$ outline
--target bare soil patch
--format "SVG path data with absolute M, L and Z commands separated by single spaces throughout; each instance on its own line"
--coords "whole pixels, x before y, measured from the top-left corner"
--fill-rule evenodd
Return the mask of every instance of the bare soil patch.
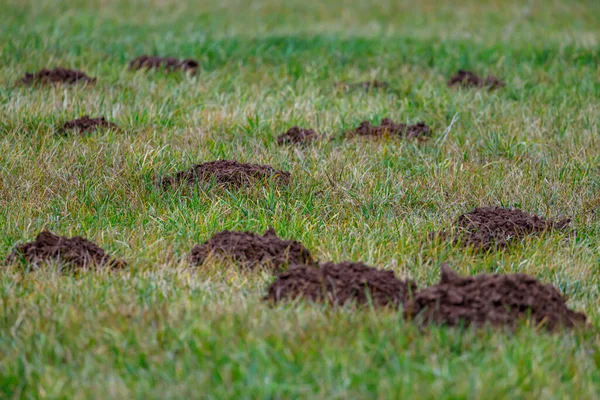
M 161 183 L 163 188 L 166 189 L 180 185 L 184 183 L 191 185 L 214 182 L 220 185 L 234 187 L 255 186 L 268 180 L 271 180 L 278 184 L 286 186 L 290 183 L 291 176 L 289 172 L 276 170 L 267 165 L 240 163 L 236 161 L 224 160 L 219 160 L 196 165 L 188 170 L 179 172 L 175 176 L 163 178 Z
M 487 77 L 483 78 L 471 71 L 459 70 L 458 73 L 453 76 L 448 80 L 447 85 L 451 87 L 455 86 L 466 87 L 470 87 L 481 88 L 486 87 L 490 89 L 494 89 L 499 88 L 505 86 L 505 82 L 493 75 L 488 75 Z
M 311 129 L 307 129 L 294 126 L 285 133 L 278 136 L 277 141 L 278 145 L 301 144 L 307 144 L 312 143 L 323 137 Z
M 96 82 L 96 78 L 89 77 L 87 74 L 81 71 L 62 68 L 57 68 L 53 69 L 43 69 L 35 73 L 26 73 L 23 78 L 20 79 L 19 83 L 26 85 L 45 85 L 62 83 L 65 84 L 72 84 L 79 83 L 92 84 Z
M 61 237 L 47 231 L 43 231 L 36 237 L 35 241 L 19 245 L 7 258 L 7 263 L 12 263 L 23 259 L 32 269 L 38 269 L 40 263 L 44 263 L 59 262 L 75 269 L 84 269 L 96 267 L 121 268 L 127 266 L 126 262 L 111 257 L 104 250 L 88 240 L 78 236 L 71 238 Z
M 481 207 L 458 217 L 451 232 L 446 231 L 432 234 L 432 238 L 438 237 L 451 240 L 455 243 L 459 243 L 467 247 L 472 247 L 478 250 L 487 251 L 493 248 L 504 248 L 512 242 L 518 241 L 530 235 L 539 235 L 548 231 L 564 229 L 570 222 L 570 218 L 556 221 L 528 213 L 518 209 L 507 209 L 499 207 Z
M 210 257 L 219 257 L 232 259 L 242 267 L 251 269 L 261 265 L 273 270 L 282 270 L 285 266 L 293 264 L 311 264 L 313 260 L 309 250 L 297 241 L 280 239 L 272 227 L 262 235 L 249 232 L 222 231 L 218 233 L 205 243 L 193 247 L 190 257 L 191 262 L 196 265 L 200 265 Z
M 586 315 L 568 309 L 562 295 L 554 286 L 541 283 L 537 279 L 525 274 L 483 274 L 472 277 L 461 277 L 444 264 L 441 268 L 441 278 L 440 283 L 417 292 L 412 300 L 406 302 L 405 315 L 409 320 L 414 318 L 423 324 L 441 324 L 451 326 L 503 326 L 513 328 L 521 321 L 528 320 L 552 330 L 559 327 L 572 327 L 585 324 Z
M 60 132 L 62 133 L 66 133 L 69 131 L 75 131 L 81 133 L 90 133 L 100 129 L 106 129 L 117 130 L 120 128 L 115 124 L 107 121 L 105 117 L 91 118 L 87 115 L 85 115 L 80 118 L 72 120 L 67 122 L 61 127 Z
M 364 137 L 372 137 L 379 138 L 389 136 L 396 136 L 411 139 L 426 139 L 430 137 L 432 132 L 431 128 L 422 122 L 413 125 L 409 125 L 401 123 L 396 123 L 388 118 L 384 118 L 379 126 L 374 126 L 368 121 L 362 121 L 358 127 L 346 133 L 346 137 L 353 137 L 357 136 Z
M 143 55 L 138 57 L 130 62 L 130 70 L 151 69 L 163 69 L 170 72 L 177 70 L 182 70 L 187 72 L 194 73 L 197 71 L 199 64 L 197 60 L 191 59 L 180 60 L 176 58 Z
M 345 262 L 337 264 L 329 262 L 322 264 L 317 268 L 309 265 L 296 265 L 278 276 L 268 289 L 266 300 L 273 303 L 301 299 L 341 306 L 351 301 L 359 305 L 366 305 L 370 303 L 377 307 L 389 306 L 396 307 L 404 302 L 412 292 L 416 290 L 416 285 L 411 281 L 406 282 L 397 278 L 392 271 L 379 270 L 361 263 Z

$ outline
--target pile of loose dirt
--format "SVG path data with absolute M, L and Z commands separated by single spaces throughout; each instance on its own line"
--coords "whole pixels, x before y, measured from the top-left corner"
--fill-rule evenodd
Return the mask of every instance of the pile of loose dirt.
M 286 186 L 290 183 L 291 176 L 289 172 L 275 170 L 271 166 L 264 165 L 240 163 L 236 161 L 224 160 L 219 160 L 196 165 L 191 168 L 191 169 L 177 173 L 174 177 L 163 178 L 162 183 L 163 188 L 166 189 L 185 183 L 192 185 L 204 182 L 205 183 L 215 182 L 220 185 L 236 187 L 251 186 L 263 181 L 271 179 L 277 183 Z
M 363 81 L 355 83 L 339 82 L 337 86 L 345 90 L 353 90 L 357 89 L 367 91 L 383 89 L 389 89 L 390 85 L 388 82 L 376 80 L 369 81 Z
M 91 118 L 87 115 L 85 115 L 80 118 L 72 120 L 65 123 L 60 130 L 60 132 L 65 133 L 68 131 L 76 131 L 80 133 L 89 133 L 95 131 L 99 129 L 106 129 L 117 130 L 119 129 L 117 125 L 106 120 L 105 117 Z
M 143 55 L 138 57 L 130 62 L 130 69 L 134 70 L 145 69 L 163 69 L 167 71 L 181 70 L 193 73 L 195 73 L 199 65 L 198 61 L 191 59 L 181 60 L 173 58 Z
M 311 129 L 307 129 L 294 126 L 285 133 L 278 136 L 277 141 L 278 145 L 299 144 L 307 144 L 318 140 L 321 136 Z
M 412 138 L 425 139 L 431 136 L 431 130 L 425 123 L 421 122 L 413 125 L 409 125 L 401 123 L 397 124 L 388 118 L 384 118 L 379 126 L 374 126 L 368 121 L 362 121 L 358 127 L 346 133 L 346 136 L 351 137 L 355 136 L 370 137 L 398 136 L 408 138 Z
M 489 89 L 493 89 L 505 86 L 505 83 L 494 75 L 488 75 L 485 79 L 470 71 L 460 70 L 459 69 L 458 73 L 450 78 L 447 83 L 448 86 L 475 87 L 479 88 L 488 87 Z
M 539 216 L 533 215 L 518 209 L 511 210 L 499 207 L 480 207 L 471 212 L 459 216 L 455 224 L 453 232 L 442 232 L 432 235 L 432 239 L 439 235 L 442 239 L 450 238 L 456 243 L 479 250 L 486 251 L 494 247 L 503 248 L 513 241 L 522 239 L 529 235 L 534 235 L 557 229 L 562 229 L 570 223 L 569 218 L 558 221 L 549 220 Z
M 279 238 L 273 228 L 269 228 L 262 236 L 251 232 L 238 232 L 224 231 L 216 234 L 209 240 L 203 244 L 194 246 L 190 256 L 191 262 L 196 265 L 201 265 L 208 257 L 216 257 L 229 258 L 241 264 L 243 268 L 253 268 L 259 265 L 265 266 L 274 270 L 281 270 L 285 265 L 313 263 L 310 252 L 299 242 L 291 240 L 284 240 Z
M 96 78 L 92 78 L 83 72 L 75 70 L 60 68 L 56 68 L 54 69 L 43 69 L 35 73 L 26 73 L 24 77 L 19 82 L 25 85 L 36 85 L 40 84 L 45 85 L 49 84 L 62 83 L 68 84 L 81 83 L 92 84 L 96 82 Z
M 322 264 L 317 268 L 306 265 L 296 265 L 278 276 L 268 289 L 268 293 L 265 299 L 271 302 L 277 302 L 302 298 L 314 302 L 322 302 L 340 306 L 350 302 L 354 302 L 359 305 L 366 305 L 370 303 L 377 307 L 390 306 L 396 307 L 400 304 L 404 304 L 410 293 L 416 291 L 416 285 L 411 281 L 407 282 L 397 279 L 392 271 L 379 270 L 360 263 L 344 262 L 339 264 L 329 263 Z
M 121 268 L 127 265 L 124 261 L 112 258 L 104 250 L 93 243 L 81 237 L 66 238 L 55 235 L 47 231 L 43 231 L 36 237 L 35 241 L 20 245 L 8 256 L 7 263 L 11 263 L 24 259 L 33 269 L 37 269 L 40 263 L 58 262 L 66 264 L 71 267 L 78 268 L 98 267 Z
M 544 285 L 533 277 L 523 274 L 492 275 L 484 274 L 472 277 L 461 277 L 444 264 L 441 268 L 441 280 L 439 284 L 424 289 L 416 293 L 413 299 L 407 302 L 404 315 L 409 319 L 415 318 L 423 324 L 442 324 L 452 326 L 480 326 L 485 325 L 515 327 L 519 321 L 530 320 L 536 324 L 540 324 L 551 330 L 560 326 L 571 327 L 584 324 L 586 320 L 586 315 L 568 309 L 565 300 L 557 289 L 551 285 Z

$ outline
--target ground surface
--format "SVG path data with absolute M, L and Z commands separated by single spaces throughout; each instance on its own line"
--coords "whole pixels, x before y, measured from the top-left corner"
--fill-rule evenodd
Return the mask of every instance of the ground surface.
M 175 0 L 134 1 L 70 0 L 66 1 L 3 1 L 0 35 L 0 258 L 44 229 L 66 236 L 83 235 L 130 264 L 124 272 L 62 276 L 51 269 L 25 274 L 12 267 L 0 271 L 0 398 L 335 398 L 596 397 L 600 391 L 600 221 L 600 140 L 598 134 L 600 107 L 600 3 L 596 1 L 421 1 L 207 1 Z M 268 307 L 261 299 L 273 277 L 267 271 L 240 272 L 232 265 L 215 264 L 188 271 L 182 261 L 192 248 L 223 229 L 263 232 L 271 225 L 282 238 L 300 240 L 318 260 L 357 261 L 392 270 L 422 286 L 437 282 L 443 260 L 463 275 L 485 272 L 525 272 L 556 286 L 569 298 L 569 306 L 588 315 L 590 330 L 548 335 L 523 326 L 515 334 L 435 328 L 423 331 L 403 321 L 400 312 L 341 309 L 305 305 Z M 479 254 L 449 243 L 427 244 L 428 233 L 446 229 L 456 217 L 478 206 L 518 207 L 550 218 L 571 217 L 576 237 L 558 234 L 532 239 L 500 253 Z M 222 158 L 269 165 L 293 174 L 289 187 L 163 191 L 152 186 L 157 176 L 172 175 L 195 164 Z M 401 139 L 321 141 L 306 148 L 279 147 L 275 138 L 295 125 L 340 136 L 366 118 L 378 124 L 385 116 L 402 123 L 426 122 L 434 131 L 428 142 L 406 142 Z M 35 88 L 13 86 L 25 73 L 58 66 L 82 70 L 98 80 L 94 86 Z M 197 76 L 127 70 L 129 61 L 142 54 L 197 59 Z M 449 89 L 445 81 L 460 68 L 504 78 L 507 86 L 494 91 Z M 104 116 L 122 130 L 63 136 L 55 132 L 66 122 L 83 115 Z M 336 83 L 375 80 L 387 81 L 393 90 L 338 90 Z

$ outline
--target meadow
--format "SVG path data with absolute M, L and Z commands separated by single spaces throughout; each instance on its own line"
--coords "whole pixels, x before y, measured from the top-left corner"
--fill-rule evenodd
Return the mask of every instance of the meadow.
M 66 236 L 83 235 L 130 264 L 124 271 L 63 274 L 53 267 L 27 273 L 12 264 L 0 268 L 0 398 L 158 398 L 599 398 L 600 389 L 600 2 L 591 0 L 423 1 L 193 0 L 0 0 L 0 260 L 44 229 Z M 340 308 L 304 303 L 270 306 L 262 300 L 274 276 L 265 270 L 241 271 L 232 263 L 215 262 L 192 269 L 184 260 L 193 246 L 226 229 L 261 233 L 272 226 L 280 237 L 301 241 L 320 261 L 360 261 L 414 280 L 420 287 L 437 283 L 443 261 L 462 274 L 524 272 L 561 289 L 572 309 L 586 313 L 589 327 L 552 333 L 526 325 L 512 332 L 490 328 L 464 330 L 440 326 L 418 329 L 395 310 Z M 449 243 L 429 243 L 427 234 L 447 228 L 458 216 L 479 206 L 514 207 L 551 218 L 569 217 L 576 235 L 553 234 L 526 240 L 503 251 L 480 254 Z M 218 158 L 265 164 L 291 173 L 291 185 L 225 189 L 164 191 L 156 188 L 155 179 Z M 387 117 L 405 123 L 426 122 L 433 130 L 432 139 L 422 142 L 398 139 L 322 141 L 308 147 L 278 146 L 275 138 L 295 124 L 338 136 L 365 120 L 378 122 Z M 95 85 L 28 87 L 14 84 L 26 73 L 57 66 L 81 70 L 98 79 Z M 142 54 L 198 59 L 197 75 L 128 70 L 129 61 Z M 460 68 L 500 76 L 507 85 L 494 91 L 448 88 L 445 81 Z M 104 116 L 122 130 L 86 135 L 59 135 L 56 131 L 64 122 L 85 115 Z M 336 82 L 387 81 L 394 91 L 339 90 Z

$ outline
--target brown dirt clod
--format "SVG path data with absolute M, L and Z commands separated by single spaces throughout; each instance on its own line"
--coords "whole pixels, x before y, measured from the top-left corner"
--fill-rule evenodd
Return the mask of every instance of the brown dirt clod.
M 296 264 L 313 263 L 312 257 L 309 251 L 299 242 L 291 240 L 284 240 L 279 238 L 272 227 L 262 235 L 249 232 L 240 232 L 224 231 L 216 234 L 209 240 L 203 244 L 194 246 L 190 256 L 191 263 L 195 265 L 201 265 L 209 256 L 230 258 L 241 264 L 242 267 L 251 269 L 259 265 L 266 266 L 274 270 L 280 270 L 286 265 Z
M 488 87 L 489 89 L 493 89 L 505 86 L 505 83 L 494 75 L 488 75 L 485 79 L 470 71 L 463 70 L 459 70 L 458 73 L 453 76 L 448 80 L 447 85 L 451 87 L 453 86 L 470 87 L 474 87 L 479 88 Z
M 249 186 L 254 185 L 261 181 L 272 179 L 277 183 L 286 186 L 290 183 L 291 176 L 289 172 L 276 170 L 267 165 L 252 164 L 240 163 L 236 161 L 226 160 L 219 160 L 196 165 L 188 170 L 179 172 L 175 176 L 163 178 L 162 183 L 163 188 L 166 189 L 185 183 L 192 185 L 199 183 L 209 183 L 213 181 L 220 185 L 238 187 Z
M 524 238 L 529 235 L 539 234 L 556 229 L 563 229 L 570 223 L 570 219 L 555 221 L 531 214 L 518 209 L 507 209 L 499 207 L 480 207 L 468 213 L 459 216 L 455 224 L 453 232 L 442 232 L 432 235 L 432 239 L 439 235 L 442 239 L 450 238 L 456 243 L 460 243 L 465 246 L 474 248 L 478 250 L 487 251 L 493 247 L 504 248 L 511 242 Z
M 61 83 L 68 84 L 82 83 L 91 84 L 96 83 L 96 78 L 89 77 L 88 75 L 81 71 L 62 68 L 56 68 L 54 69 L 43 69 L 35 73 L 26 73 L 23 78 L 20 79 L 19 83 L 26 85 L 44 85 Z
M 163 69 L 167 71 L 181 70 L 189 72 L 195 73 L 199 65 L 198 61 L 191 59 L 180 60 L 176 58 L 143 55 L 138 57 L 130 62 L 130 69 L 134 70 L 147 69 Z
M 106 129 L 117 130 L 119 129 L 117 125 L 106 120 L 105 117 L 91 118 L 87 115 L 85 115 L 80 118 L 69 121 L 64 124 L 60 130 L 60 132 L 65 133 L 72 130 L 77 131 L 81 133 L 87 133 L 95 131 L 99 129 Z
M 410 293 L 416 290 L 416 285 L 411 281 L 406 282 L 398 279 L 392 271 L 379 270 L 361 263 L 345 262 L 337 264 L 329 262 L 322 264 L 317 268 L 307 265 L 296 265 L 278 276 L 268 289 L 268 293 L 264 300 L 274 303 L 289 300 L 303 299 L 315 302 L 329 303 L 337 306 L 341 306 L 349 302 L 354 302 L 358 305 L 367 305 L 370 301 L 375 307 L 391 306 L 396 307 L 400 304 L 404 304 Z
M 33 269 L 37 269 L 39 263 L 60 262 L 78 269 L 85 269 L 89 267 L 106 267 L 118 269 L 127 266 L 126 262 L 113 258 L 102 249 L 95 244 L 79 236 L 71 238 L 61 237 L 47 231 L 43 231 L 36 237 L 35 241 L 19 245 L 7 258 L 7 263 L 11 263 L 23 258 Z
M 307 144 L 318 140 L 321 136 L 311 129 L 307 129 L 294 126 L 285 133 L 278 136 L 277 141 L 278 145 L 299 144 Z
M 351 131 L 347 132 L 347 136 L 351 137 L 355 136 L 370 137 L 399 136 L 409 138 L 426 139 L 431 136 L 431 128 L 422 122 L 413 125 L 409 125 L 401 123 L 397 124 L 388 118 L 384 118 L 379 126 L 374 126 L 368 121 L 362 121 L 358 127 Z
M 472 277 L 460 277 L 445 264 L 441 268 L 441 278 L 440 283 L 417 292 L 404 309 L 406 319 L 415 319 L 423 324 L 441 324 L 451 326 L 479 326 L 488 325 L 515 328 L 519 321 L 529 320 L 550 330 L 560 327 L 572 327 L 585 324 L 586 318 L 584 314 L 569 310 L 561 294 L 554 286 L 541 283 L 536 278 L 523 274 L 483 274 Z

